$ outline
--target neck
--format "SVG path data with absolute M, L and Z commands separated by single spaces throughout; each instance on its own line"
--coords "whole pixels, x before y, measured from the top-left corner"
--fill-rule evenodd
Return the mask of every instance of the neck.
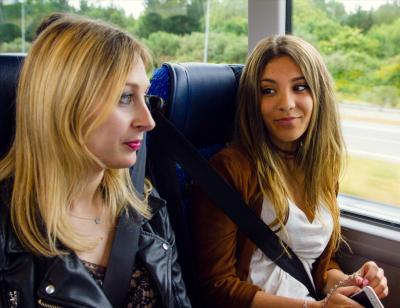
M 88 176 L 86 181 L 84 182 L 83 187 L 77 194 L 73 200 L 71 206 L 71 212 L 78 214 L 97 214 L 102 206 L 102 197 L 99 188 L 102 179 L 104 175 L 104 171 L 100 171 L 102 172 L 92 174 Z
M 295 158 L 296 158 L 300 148 L 300 143 L 296 144 L 292 147 L 288 148 L 289 147 L 283 148 L 279 146 L 274 143 L 272 143 L 274 149 L 278 154 L 281 158 L 291 160 Z

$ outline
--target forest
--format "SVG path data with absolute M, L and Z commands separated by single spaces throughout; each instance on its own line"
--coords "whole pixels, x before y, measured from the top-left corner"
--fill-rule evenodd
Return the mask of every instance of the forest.
M 341 2 L 333 0 L 293 0 L 293 33 L 307 40 L 320 50 L 335 80 L 337 93 L 341 101 L 367 103 L 387 107 L 400 108 L 400 0 L 391 0 L 374 10 L 365 11 L 361 8 L 348 14 Z M 97 1 L 79 0 L 77 5 L 67 0 L 28 0 L 22 1 L 0 0 L 0 52 L 27 52 L 35 35 L 35 30 L 43 17 L 53 12 L 71 12 L 110 22 L 124 29 L 144 42 L 153 53 L 155 68 L 166 61 L 181 62 L 203 61 L 204 55 L 206 0 L 144 0 L 144 9 L 137 19 L 128 15 L 123 9 L 115 6 L 103 7 Z M 207 61 L 214 63 L 244 63 L 248 52 L 247 33 L 247 0 L 210 0 L 210 11 Z

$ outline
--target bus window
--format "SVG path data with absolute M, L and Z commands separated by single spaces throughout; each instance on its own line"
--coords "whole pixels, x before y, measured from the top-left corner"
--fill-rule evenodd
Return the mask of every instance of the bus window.
M 295 0 L 293 4 L 293 33 L 307 40 L 319 48 L 335 81 L 337 95 L 340 105 L 344 138 L 347 146 L 348 156 L 343 178 L 340 184 L 341 202 L 345 208 L 349 207 L 380 218 L 386 214 L 386 220 L 400 221 L 399 210 L 400 202 L 400 64 L 400 35 L 398 29 L 400 25 L 400 6 L 398 1 L 346 1 L 312 0 Z
M 25 52 L 29 49 L 37 27 L 43 18 L 53 12 L 66 12 L 75 13 L 102 20 L 112 23 L 141 39 L 153 53 L 155 68 L 167 61 L 176 62 L 244 63 L 247 53 L 247 5 L 247 0 L 191 0 L 181 1 L 177 0 L 159 1 L 90 1 L 67 1 L 63 0 L 55 1 L 10 1 L 0 1 L 0 53 L 15 52 Z

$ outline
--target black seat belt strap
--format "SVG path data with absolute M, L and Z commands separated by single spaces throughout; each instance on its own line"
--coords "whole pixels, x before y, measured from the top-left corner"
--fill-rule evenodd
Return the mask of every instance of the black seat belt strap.
M 138 250 L 139 234 L 140 228 L 138 224 L 132 223 L 129 221 L 129 217 L 124 212 L 119 218 L 114 240 L 112 245 L 112 249 L 110 254 L 109 261 L 105 275 L 103 286 L 103 291 L 114 308 L 121 308 L 125 303 L 127 296 L 133 271 L 135 264 L 136 254 Z
M 207 160 L 201 156 L 190 142 L 158 111 L 154 111 L 152 114 L 157 124 L 155 129 L 151 132 L 151 136 L 165 151 L 165 155 L 170 155 L 174 161 L 178 162 L 199 186 L 230 219 L 237 224 L 241 231 L 267 256 L 288 273 L 306 286 L 311 296 L 318 299 L 315 289 L 302 263 L 295 253 L 286 245 L 288 251 L 291 257 L 284 250 L 278 237 L 246 204 L 242 199 L 241 195 L 226 182 L 220 176 L 209 164 Z

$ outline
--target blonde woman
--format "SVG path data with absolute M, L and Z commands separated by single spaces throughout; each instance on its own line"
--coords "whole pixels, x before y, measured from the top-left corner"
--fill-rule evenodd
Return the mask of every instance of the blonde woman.
M 23 64 L 17 92 L 16 134 L 12 149 L 0 163 L 1 215 L 0 244 L 0 307 L 111 307 L 111 303 L 101 288 L 110 263 L 119 261 L 110 259 L 118 219 L 125 217 L 128 225 L 138 226 L 138 249 L 132 272 L 128 272 L 127 284 L 115 284 L 114 288 L 126 290 L 122 307 L 190 307 L 180 273 L 173 233 L 170 227 L 164 203 L 147 189 L 145 201 L 138 197 L 131 183 L 128 168 L 135 164 L 143 135 L 155 125 L 145 101 L 145 96 L 149 83 L 146 73 L 149 56 L 145 48 L 131 36 L 112 26 L 80 17 L 68 15 L 56 17 L 37 37 Z M 129 241 L 122 244 L 130 249 L 134 244 Z
M 381 299 L 388 294 L 387 282 L 382 270 L 374 262 L 367 262 L 350 278 L 342 272 L 333 258 L 341 240 L 339 220 L 339 210 L 336 198 L 343 153 L 343 143 L 333 91 L 331 78 L 321 57 L 314 47 L 302 40 L 293 36 L 273 36 L 260 41 L 248 59 L 241 77 L 238 93 L 238 105 L 236 123 L 236 137 L 232 144 L 213 157 L 212 164 L 227 181 L 241 193 L 244 200 L 255 212 L 298 256 L 315 285 L 317 292 L 326 298 L 319 301 L 311 297 L 306 287 L 279 267 L 238 230 L 237 226 L 208 200 L 204 194 L 198 193 L 194 203 L 194 228 L 198 273 L 201 288 L 207 307 L 340 307 L 361 307 L 348 297 L 364 285 L 370 285 Z

